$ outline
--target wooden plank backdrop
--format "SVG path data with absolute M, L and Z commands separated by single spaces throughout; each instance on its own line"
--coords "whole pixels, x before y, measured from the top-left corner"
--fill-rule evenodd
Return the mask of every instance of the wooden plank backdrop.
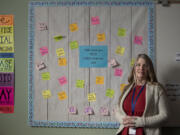
M 149 46 L 148 29 L 149 8 L 154 8 L 152 3 L 144 4 L 142 7 L 140 2 L 133 6 L 133 2 L 128 5 L 124 4 L 123 6 L 69 6 L 61 4 L 44 2 L 32 2 L 30 6 L 29 27 L 29 47 L 30 45 L 29 52 L 29 61 L 33 61 L 33 69 L 30 70 L 29 77 L 30 82 L 29 93 L 30 100 L 29 111 L 29 120 L 31 126 L 41 126 L 64 127 L 90 127 L 111 128 L 118 127 L 118 123 L 114 117 L 113 110 L 117 103 L 120 95 L 122 91 L 120 89 L 121 84 L 127 84 L 127 79 L 131 69 L 131 61 L 140 53 L 148 53 Z M 80 68 L 79 63 L 79 46 L 108 46 L 108 60 L 115 59 L 120 65 L 114 68 L 109 66 L 102 68 L 93 67 L 89 68 Z M 46 68 L 41 70 L 36 70 L 37 63 L 42 61 L 46 64 Z M 109 115 L 107 116 L 100 114 L 100 107 L 106 107 L 109 111 Z M 84 113 L 84 108 L 90 106 L 94 112 L 91 116 Z M 88 94 L 95 93 L 96 95 L 96 100 L 92 102 L 88 101 Z M 142 44 L 137 45 L 134 41 L 135 36 L 142 36 Z M 58 93 L 63 91 L 66 93 L 67 98 L 63 100 L 59 100 Z M 91 18 L 93 17 L 99 17 L 100 23 L 96 25 L 92 25 Z M 41 74 L 47 71 L 50 75 L 50 80 L 43 80 Z M 96 84 L 96 77 L 99 76 L 104 77 L 104 84 Z M 62 58 L 66 58 L 67 66 L 59 66 L 58 61 Z M 40 52 L 40 48 L 45 46 L 48 48 L 48 53 L 43 56 Z M 84 87 L 79 89 L 76 85 L 77 80 L 84 80 Z M 113 97 L 109 97 L 105 94 L 107 89 L 115 90 Z M 49 90 L 51 94 L 50 98 L 44 98 L 42 94 L 44 90 Z M 78 27 L 78 31 L 71 32 L 69 26 L 76 23 Z M 64 56 L 57 56 L 56 51 L 58 48 L 64 49 Z M 105 34 L 105 40 L 101 41 L 97 41 L 97 34 Z M 72 106 L 76 107 L 77 113 L 72 115 L 69 111 L 69 107 Z M 119 46 L 126 49 L 123 54 L 117 54 L 116 52 Z M 65 77 L 67 81 L 64 85 L 60 85 L 58 78 Z M 71 49 L 70 43 L 77 40 L 78 48 Z M 118 29 L 122 28 L 125 30 L 124 36 L 118 36 Z M 115 76 L 115 72 L 116 68 L 122 70 L 122 75 L 118 76 Z M 62 36 L 60 41 L 57 41 L 53 38 L 60 35 Z M 40 24 L 42 24 L 48 29 L 40 30 Z

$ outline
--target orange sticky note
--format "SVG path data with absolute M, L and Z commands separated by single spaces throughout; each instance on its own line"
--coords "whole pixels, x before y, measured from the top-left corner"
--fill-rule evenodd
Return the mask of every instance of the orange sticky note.
M 67 97 L 67 95 L 65 91 L 60 92 L 58 93 L 59 99 L 60 100 L 65 100 Z
M 58 61 L 59 66 L 66 66 L 67 64 L 66 58 L 59 58 Z
M 0 25 L 13 25 L 13 15 L 0 15 Z
M 106 37 L 105 38 L 105 33 L 98 33 L 97 36 L 97 41 L 101 41 L 99 42 L 105 41 Z
M 120 91 L 123 92 L 124 88 L 126 85 L 127 84 L 121 84 L 120 87 Z
M 102 76 L 97 76 L 96 79 L 96 84 L 104 84 L 104 77 Z
M 75 23 L 71 24 L 69 26 L 70 31 L 73 32 L 77 31 L 78 29 L 78 25 Z

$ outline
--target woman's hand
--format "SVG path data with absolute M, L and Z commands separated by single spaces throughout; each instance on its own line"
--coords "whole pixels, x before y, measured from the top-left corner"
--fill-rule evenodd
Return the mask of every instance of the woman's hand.
M 123 125 L 126 127 L 135 127 L 135 121 L 137 118 L 133 116 L 127 116 L 123 118 Z

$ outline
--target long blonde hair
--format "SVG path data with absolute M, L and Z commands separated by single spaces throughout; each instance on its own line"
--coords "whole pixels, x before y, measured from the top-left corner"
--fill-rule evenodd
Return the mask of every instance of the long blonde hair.
M 120 104 L 122 97 L 127 89 L 134 83 L 136 82 L 135 67 L 137 63 L 137 62 L 140 58 L 144 59 L 147 65 L 147 79 L 146 81 L 153 84 L 154 83 L 158 83 L 158 82 L 154 69 L 153 64 L 151 60 L 148 56 L 149 55 L 143 54 L 139 54 L 137 57 L 132 69 L 130 74 L 128 78 L 128 84 L 124 89 L 119 99 L 119 102 L 118 103 Z

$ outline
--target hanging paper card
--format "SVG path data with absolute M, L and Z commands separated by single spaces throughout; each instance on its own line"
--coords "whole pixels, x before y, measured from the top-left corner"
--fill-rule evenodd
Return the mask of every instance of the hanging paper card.
M 55 36 L 54 39 L 55 41 L 59 41 L 63 39 L 64 37 L 60 35 L 59 36 Z
M 66 55 L 65 54 L 64 49 L 62 48 L 58 48 L 57 50 L 56 48 L 56 53 L 58 57 Z
M 62 86 L 67 83 L 67 80 L 65 76 L 63 76 L 58 79 L 61 86 Z
M 58 94 L 59 100 L 63 100 L 67 99 L 67 95 L 65 91 L 60 92 Z
M 45 98 L 46 99 L 51 97 L 51 91 L 49 90 L 43 90 L 42 93 L 43 98 Z
M 125 49 L 124 47 L 118 46 L 116 50 L 116 54 L 124 55 Z
M 77 114 L 77 110 L 75 106 L 70 106 L 69 109 L 69 113 L 72 114 Z
M 48 47 L 46 46 L 44 46 L 40 48 L 40 52 L 42 56 L 43 56 L 48 53 Z
M 122 37 L 126 36 L 126 29 L 124 28 L 118 28 L 118 36 Z
M 69 26 L 70 31 L 73 32 L 77 31 L 78 29 L 78 25 L 75 23 L 71 24 Z
M 76 83 L 76 87 L 79 88 L 84 88 L 84 80 L 77 80 Z
M 38 28 L 41 32 L 42 31 L 48 30 L 48 28 L 46 23 L 38 23 Z
M 97 76 L 96 79 L 96 84 L 104 84 L 104 76 Z
M 106 107 L 101 107 L 100 110 L 100 114 L 104 116 L 108 116 L 109 114 L 109 109 Z
M 127 84 L 121 84 L 120 87 L 121 94 L 123 92 L 124 88 L 126 85 Z
M 41 74 L 42 80 L 50 80 L 50 73 L 48 72 L 44 72 Z
M 99 42 L 105 41 L 106 37 L 105 38 L 105 33 L 98 33 L 97 36 L 97 41 L 101 41 Z
M 141 36 L 135 36 L 134 39 L 134 44 L 140 45 L 144 44 L 142 43 L 143 41 L 143 37 Z
M 59 58 L 58 61 L 58 65 L 61 66 L 66 66 L 67 64 L 66 58 Z
M 119 68 L 115 68 L 114 75 L 115 76 L 122 76 L 123 70 Z
M 84 113 L 87 115 L 93 115 L 94 113 L 93 109 L 89 106 L 84 108 Z
M 94 93 L 89 93 L 88 96 L 88 100 L 89 102 L 96 101 L 96 94 Z
M 77 49 L 78 47 L 79 46 L 77 41 L 71 41 L 70 44 L 71 49 Z
M 91 24 L 94 25 L 100 24 L 100 21 L 99 16 L 94 16 L 96 17 L 91 17 Z
M 106 96 L 112 98 L 114 97 L 114 90 L 110 89 L 107 89 L 106 92 Z

